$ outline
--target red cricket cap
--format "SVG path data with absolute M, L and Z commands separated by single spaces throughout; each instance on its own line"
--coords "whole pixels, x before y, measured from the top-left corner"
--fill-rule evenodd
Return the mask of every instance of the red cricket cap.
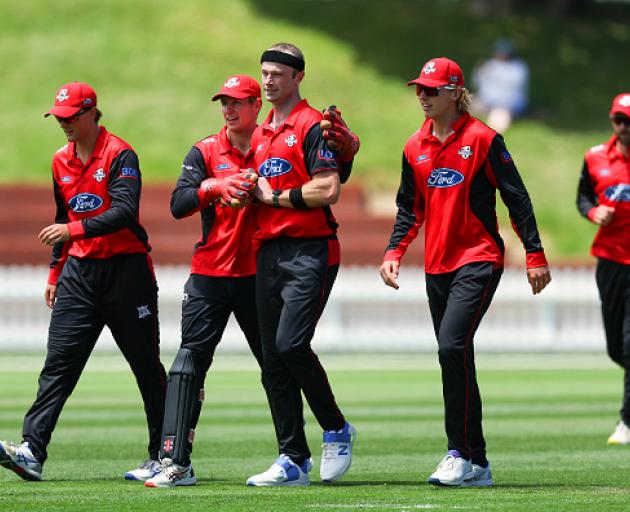
M 224 95 L 235 99 L 244 99 L 250 97 L 261 98 L 261 91 L 260 86 L 255 79 L 247 75 L 233 75 L 226 80 L 219 92 L 212 97 L 212 101 L 215 101 Z
M 621 113 L 630 118 L 630 93 L 621 93 L 614 98 L 609 115 L 611 116 L 617 113 Z
M 418 78 L 410 81 L 407 85 L 418 84 L 428 87 L 437 87 L 449 85 L 454 86 L 464 86 L 464 78 L 463 73 L 459 65 L 455 62 L 445 57 L 434 58 L 425 63 L 420 72 Z
M 52 115 L 58 116 L 64 118 L 70 117 L 78 113 L 81 109 L 95 107 L 97 103 L 97 97 L 93 88 L 85 83 L 77 82 L 73 82 L 61 86 L 57 92 L 54 105 L 45 115 L 45 117 Z

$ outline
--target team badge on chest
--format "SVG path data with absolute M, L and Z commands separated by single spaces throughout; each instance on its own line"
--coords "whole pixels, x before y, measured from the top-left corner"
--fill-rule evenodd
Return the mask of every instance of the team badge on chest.
M 105 174 L 102 168 L 99 168 L 93 175 L 93 177 L 96 181 L 100 183 L 105 177 Z
M 293 147 L 296 143 L 297 145 L 297 138 L 295 134 L 292 134 L 285 138 L 285 142 L 289 148 Z
M 458 154 L 465 160 L 469 158 L 473 153 L 470 146 L 469 145 L 461 147 L 458 151 Z

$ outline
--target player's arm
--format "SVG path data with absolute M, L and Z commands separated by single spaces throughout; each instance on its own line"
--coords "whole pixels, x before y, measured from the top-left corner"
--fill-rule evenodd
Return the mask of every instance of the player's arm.
M 540 293 L 551 280 L 548 264 L 543 250 L 531 200 L 518 171 L 509 153 L 506 148 L 502 137 L 498 134 L 493 138 L 488 155 L 488 161 L 490 169 L 494 176 L 502 199 L 508 209 L 513 228 L 521 240 L 526 252 L 526 264 L 528 280 L 534 294 Z
M 415 180 L 413 169 L 405 154 L 403 152 L 401 180 L 396 198 L 397 212 L 395 221 L 389 243 L 386 249 L 380 269 L 380 274 L 384 282 L 388 286 L 398 289 L 397 279 L 399 274 L 400 261 L 406 252 L 409 245 L 416 237 L 424 220 L 424 197 L 420 191 Z
M 66 241 L 61 241 L 53 244 L 51 261 L 49 267 L 50 268 L 44 296 L 46 305 L 50 308 L 53 307 L 56 296 L 56 284 L 67 259 L 69 248 L 72 242 Z M 66 206 L 57 184 L 53 178 L 53 190 L 56 207 L 55 222 L 53 225 L 65 225 L 68 221 L 68 214 Z M 40 231 L 40 239 L 43 237 Z
M 579 182 L 576 201 L 577 208 L 581 215 L 588 219 L 593 223 L 604 226 L 608 225 L 614 216 L 615 208 L 607 205 L 600 205 L 595 192 L 586 160 L 584 160 Z
M 179 219 L 187 217 L 193 214 L 202 208 L 199 196 L 199 188 L 204 179 L 207 177 L 207 170 L 205 161 L 201 152 L 197 147 L 193 146 L 183 160 L 181 173 L 177 181 L 176 186 L 171 195 L 170 208 L 172 214 L 174 218 Z
M 303 144 L 305 166 L 312 178 L 300 187 L 282 190 L 273 190 L 266 179 L 260 177 L 255 193 L 257 198 L 262 202 L 273 206 L 300 209 L 305 209 L 325 206 L 337 203 L 341 191 L 339 172 L 339 166 L 336 153 L 328 148 L 319 124 L 315 124 L 309 131 Z

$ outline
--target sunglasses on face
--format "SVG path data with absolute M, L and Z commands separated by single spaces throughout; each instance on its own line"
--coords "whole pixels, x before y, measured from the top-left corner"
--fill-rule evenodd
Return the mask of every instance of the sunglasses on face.
M 424 91 L 425 95 L 429 97 L 437 97 L 440 90 L 447 90 L 451 91 L 457 88 L 454 86 L 450 86 L 428 87 L 417 84 L 416 87 L 416 93 L 418 97 Z
M 625 116 L 619 115 L 611 117 L 612 122 L 617 125 L 620 125 L 625 124 L 626 126 L 630 126 L 630 118 Z
M 91 110 L 91 107 L 87 108 L 83 108 L 80 110 L 75 114 L 69 117 L 65 117 L 55 116 L 56 119 L 59 123 L 64 122 L 70 124 L 71 124 L 77 121 L 79 117 L 88 111 Z

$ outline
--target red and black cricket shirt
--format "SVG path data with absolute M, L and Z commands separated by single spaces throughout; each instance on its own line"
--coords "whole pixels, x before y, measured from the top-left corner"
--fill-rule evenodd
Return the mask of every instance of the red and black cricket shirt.
M 275 129 L 270 124 L 273 118 L 273 109 L 262 124 L 258 126 L 253 135 L 251 143 L 258 175 L 267 179 L 273 189 L 287 190 L 300 187 L 309 181 L 316 174 L 323 171 L 340 171 L 336 153 L 327 149 L 319 124 L 323 117 L 321 113 L 310 107 L 306 100 L 301 100 L 294 108 L 283 124 Z M 301 210 L 289 208 L 277 208 L 267 205 L 263 205 L 258 208 L 257 217 L 258 226 L 257 239 L 263 241 L 279 237 L 300 238 L 314 238 L 321 237 L 329 239 L 329 264 L 339 264 L 339 247 L 336 235 L 338 225 L 329 206 L 317 207 Z
M 59 149 L 53 156 L 52 171 L 56 209 L 55 223 L 67 223 L 70 234 L 70 241 L 54 245 L 48 283 L 56 283 L 68 255 L 80 258 L 106 259 L 119 254 L 146 253 L 150 250 L 147 233 L 139 222 L 139 205 L 141 190 L 141 176 L 138 158 L 132 147 L 123 140 L 107 131 L 105 127 L 101 127 L 94 150 L 85 164 L 76 156 L 75 143 L 71 142 Z
M 425 271 L 430 274 L 448 273 L 472 262 L 493 262 L 497 268 L 504 264 L 504 244 L 499 234 L 496 213 L 496 189 L 508 208 L 513 227 L 525 247 L 527 268 L 547 266 L 530 199 L 512 158 L 505 146 L 502 137 L 479 120 L 464 112 L 453 126 L 453 133 L 442 143 L 432 134 L 433 120 L 427 119 L 419 130 L 408 139 L 403 151 L 401 184 L 397 196 L 398 211 L 392 235 L 384 257 L 384 261 L 400 261 L 424 222 L 425 229 Z
M 255 253 L 252 247 L 252 239 L 256 229 L 255 208 L 248 206 L 244 208 L 232 208 L 218 203 L 205 205 L 200 202 L 198 193 L 201 182 L 208 177 L 221 179 L 238 173 L 247 168 L 254 168 L 253 154 L 251 150 L 245 155 L 231 144 L 225 127 L 217 134 L 208 136 L 195 144 L 189 151 L 184 160 L 181 173 L 171 197 L 171 212 L 177 218 L 186 217 L 200 210 L 202 229 L 202 235 L 195 245 L 191 268 L 191 273 L 217 277 L 238 277 L 254 275 L 256 270 Z
M 625 157 L 617 147 L 617 137 L 613 136 L 605 143 L 596 146 L 587 151 L 585 155 L 578 189 L 577 206 L 582 215 L 592 220 L 595 208 L 602 204 L 614 207 L 615 211 L 611 221 L 607 226 L 600 226 L 592 244 L 591 253 L 594 257 L 599 257 L 623 264 L 630 264 L 630 159 Z

